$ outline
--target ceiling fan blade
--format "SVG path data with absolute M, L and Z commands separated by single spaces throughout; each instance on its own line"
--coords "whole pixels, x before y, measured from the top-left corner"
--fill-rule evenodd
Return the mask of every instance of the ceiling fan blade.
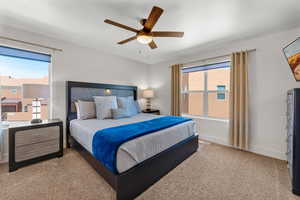
M 160 17 L 163 12 L 163 9 L 162 9 L 158 7 L 154 6 L 152 9 L 150 14 L 144 25 L 144 30 L 147 31 L 151 31 L 154 26 Z
M 182 37 L 184 36 L 184 32 L 171 32 L 160 31 L 156 32 L 152 32 L 152 36 L 155 37 Z
M 121 24 L 117 22 L 111 21 L 113 20 L 105 19 L 104 22 L 118 27 L 121 28 L 131 31 L 137 33 L 140 31 L 138 30 L 125 25 Z
M 153 49 L 157 48 L 157 45 L 156 44 L 153 40 L 148 44 L 151 49 Z
M 138 36 L 134 36 L 132 37 L 131 37 L 125 40 L 118 42 L 118 44 L 121 44 L 119 45 L 124 44 L 128 42 L 136 39 L 137 37 Z

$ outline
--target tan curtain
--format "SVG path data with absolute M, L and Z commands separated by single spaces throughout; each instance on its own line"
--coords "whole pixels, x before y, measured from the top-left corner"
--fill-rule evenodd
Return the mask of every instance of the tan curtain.
M 233 53 L 231 57 L 231 64 L 230 87 L 230 136 L 229 141 L 232 146 L 240 149 L 247 150 L 248 148 L 248 53 L 243 51 L 241 52 Z
M 181 115 L 181 111 L 180 106 L 181 105 L 180 100 L 181 99 L 180 94 L 180 88 L 181 70 L 182 64 L 176 64 L 171 66 L 171 115 L 179 116 Z

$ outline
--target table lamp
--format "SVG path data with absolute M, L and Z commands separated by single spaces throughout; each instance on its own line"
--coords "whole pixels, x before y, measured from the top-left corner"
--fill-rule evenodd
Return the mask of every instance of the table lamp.
M 155 97 L 154 96 L 154 92 L 153 89 L 147 89 L 143 91 L 143 97 L 146 98 L 146 110 L 149 110 L 147 111 L 151 110 L 151 98 Z
M 40 123 L 42 122 L 41 117 L 41 104 L 40 99 L 45 99 L 49 98 L 49 85 L 41 84 L 23 84 L 22 87 L 22 97 L 24 98 L 28 98 L 33 99 L 32 102 L 32 118 L 31 123 Z

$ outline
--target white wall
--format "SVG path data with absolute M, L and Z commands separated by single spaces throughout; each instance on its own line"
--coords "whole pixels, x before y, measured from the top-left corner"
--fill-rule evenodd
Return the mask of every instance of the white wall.
M 21 40 L 42 44 L 63 49 L 63 52 L 55 52 L 51 71 L 52 85 L 53 83 L 52 96 L 53 118 L 59 118 L 64 120 L 66 117 L 65 83 L 67 80 L 76 81 L 119 84 L 133 85 L 137 86 L 141 89 L 145 89 L 148 85 L 148 65 L 108 54 L 84 47 L 82 47 L 36 34 L 31 33 L 7 27 L 0 26 L 0 35 L 15 38 Z M 4 40 L 0 40 L 0 44 L 16 46 L 28 48 L 35 50 L 39 49 L 42 51 L 47 51 L 47 50 L 20 44 L 13 42 L 9 42 Z M 7 140 L 6 135 L 5 138 Z
M 170 70 L 169 65 L 177 63 L 183 63 L 187 61 L 199 60 L 232 53 L 230 52 L 256 48 L 255 52 L 250 53 L 249 64 L 249 76 L 250 116 L 250 151 L 269 156 L 281 159 L 286 159 L 285 153 L 286 151 L 286 129 L 285 131 L 286 121 L 285 117 L 286 109 L 286 102 L 285 102 L 287 90 L 300 86 L 294 79 L 281 49 L 299 36 L 300 28 L 283 32 L 266 35 L 250 39 L 223 44 L 216 47 L 211 47 L 205 50 L 195 50 L 192 56 L 183 56 L 175 60 L 168 62 L 161 63 L 150 66 L 150 78 L 149 80 L 150 86 L 156 89 L 156 98 L 153 102 L 153 107 L 160 108 L 163 114 L 168 114 L 170 111 Z M 222 144 L 228 144 L 228 122 L 212 121 L 197 119 L 200 137 Z

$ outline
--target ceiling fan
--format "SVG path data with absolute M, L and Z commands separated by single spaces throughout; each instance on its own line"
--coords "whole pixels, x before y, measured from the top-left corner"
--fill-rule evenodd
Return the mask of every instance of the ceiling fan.
M 154 6 L 151 11 L 150 16 L 146 19 L 141 19 L 140 22 L 143 27 L 143 28 L 139 30 L 113 21 L 106 18 L 104 22 L 113 25 L 133 32 L 137 34 L 136 35 L 125 40 L 119 42 L 117 43 L 121 45 L 136 39 L 139 42 L 143 44 L 148 44 L 151 49 L 153 49 L 157 48 L 157 46 L 153 40 L 154 37 L 183 37 L 184 33 L 185 32 L 180 32 L 160 31 L 152 31 L 153 28 L 156 23 L 162 14 L 164 10 L 158 7 Z

